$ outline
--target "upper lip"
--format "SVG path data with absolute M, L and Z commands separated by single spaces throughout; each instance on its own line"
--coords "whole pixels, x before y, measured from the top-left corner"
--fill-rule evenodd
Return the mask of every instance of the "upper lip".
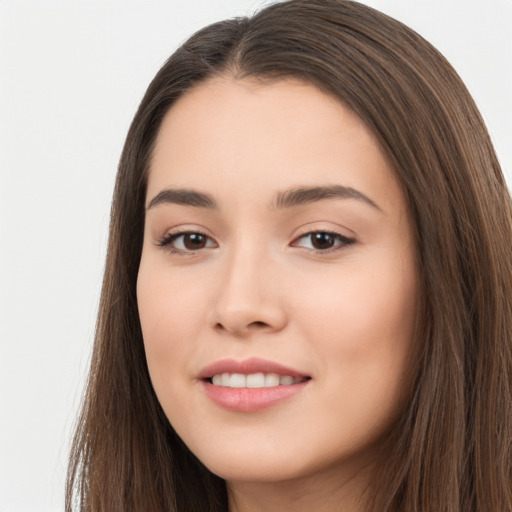
M 306 374 L 294 369 L 275 362 L 258 358 L 250 358 L 245 360 L 225 359 L 217 361 L 205 367 L 198 375 L 198 379 L 208 379 L 215 375 L 226 373 L 252 374 L 257 373 L 274 373 L 282 376 L 301 377 L 308 377 Z

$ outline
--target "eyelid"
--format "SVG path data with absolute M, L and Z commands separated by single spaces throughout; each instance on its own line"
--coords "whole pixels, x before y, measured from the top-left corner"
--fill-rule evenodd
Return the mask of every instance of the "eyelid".
M 168 231 L 156 240 L 155 245 L 173 254 L 188 256 L 192 256 L 197 254 L 205 249 L 210 249 L 213 247 L 205 247 L 194 250 L 179 249 L 171 245 L 175 240 L 186 235 L 200 235 L 205 237 L 209 241 L 213 241 L 216 247 L 218 245 L 213 238 L 207 233 L 200 229 L 190 227 L 179 227 L 172 230 Z
M 315 234 L 327 234 L 332 236 L 338 240 L 339 244 L 335 247 L 323 250 L 322 249 L 308 248 L 302 248 L 314 254 L 321 255 L 337 252 L 346 248 L 346 247 L 355 243 L 356 239 L 352 237 L 349 237 L 338 232 L 330 229 L 320 229 L 311 229 L 297 236 L 290 245 L 295 247 L 297 242 L 302 239 Z
M 356 242 L 355 238 L 341 234 L 340 232 L 332 229 L 324 229 L 320 227 L 316 229 L 310 227 L 310 229 L 299 234 L 294 238 L 290 244 L 291 247 L 298 247 L 317 255 L 325 255 L 331 253 L 337 252 Z M 188 256 L 196 255 L 206 249 L 212 249 L 211 245 L 202 247 L 195 249 L 178 249 L 171 244 L 176 240 L 186 235 L 200 235 L 206 238 L 206 243 L 213 242 L 214 248 L 219 246 L 212 236 L 200 229 L 191 227 L 179 227 L 167 232 L 157 240 L 155 244 L 159 247 L 173 254 Z M 317 249 L 313 247 L 303 247 L 297 242 L 316 234 L 326 234 L 332 236 L 338 241 L 335 247 L 323 249 Z

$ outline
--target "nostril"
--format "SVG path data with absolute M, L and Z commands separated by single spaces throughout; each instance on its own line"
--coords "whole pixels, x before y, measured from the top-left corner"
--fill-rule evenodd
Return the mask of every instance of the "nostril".
M 258 327 L 260 326 L 264 326 L 268 325 L 264 322 L 260 321 L 255 321 L 257 322 L 253 322 L 249 325 L 258 326 Z
M 253 329 L 259 329 L 269 327 L 269 324 L 263 321 L 255 321 L 241 327 L 239 326 L 237 327 L 233 326 L 229 329 L 227 326 L 220 322 L 215 325 L 215 329 L 218 331 L 237 332 L 241 333 L 244 329 L 248 329 L 249 331 Z

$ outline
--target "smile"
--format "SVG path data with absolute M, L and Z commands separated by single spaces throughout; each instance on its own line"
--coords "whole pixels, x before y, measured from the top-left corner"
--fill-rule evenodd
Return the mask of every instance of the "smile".
M 292 397 L 305 388 L 311 380 L 311 377 L 295 370 L 270 361 L 254 358 L 241 361 L 229 359 L 221 360 L 205 368 L 198 377 L 202 384 L 202 388 L 207 397 L 219 407 L 233 411 L 248 412 L 258 411 L 274 405 Z
M 252 373 L 247 375 L 239 373 L 225 373 L 213 375 L 211 379 L 211 383 L 216 386 L 220 386 L 232 388 L 269 388 L 279 386 L 285 386 L 297 384 L 308 379 L 305 377 L 293 377 L 289 375 L 280 375 L 276 373 L 268 373 L 266 374 L 261 372 L 259 373 Z

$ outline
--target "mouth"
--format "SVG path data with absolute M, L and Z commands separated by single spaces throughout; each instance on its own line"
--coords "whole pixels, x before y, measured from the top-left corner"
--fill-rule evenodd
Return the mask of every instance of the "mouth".
M 208 366 L 202 370 L 198 377 L 201 380 L 206 381 L 215 386 L 219 386 L 233 388 L 264 388 L 294 385 L 311 379 L 311 377 L 299 371 L 275 362 L 258 358 L 250 358 L 241 361 L 230 359 L 226 359 L 220 360 Z
M 268 388 L 280 386 L 288 386 L 300 383 L 310 379 L 310 377 L 294 377 L 290 375 L 280 375 L 276 373 L 265 373 L 261 372 L 248 374 L 236 373 L 226 373 L 216 374 L 206 380 L 215 386 L 219 386 L 233 388 L 249 388 L 253 389 L 264 388 Z
M 212 401 L 223 408 L 235 411 L 251 412 L 266 408 L 293 396 L 300 392 L 312 378 L 298 371 L 273 362 L 255 358 L 242 361 L 228 359 L 219 361 L 205 368 L 198 377 L 203 384 L 203 390 Z

